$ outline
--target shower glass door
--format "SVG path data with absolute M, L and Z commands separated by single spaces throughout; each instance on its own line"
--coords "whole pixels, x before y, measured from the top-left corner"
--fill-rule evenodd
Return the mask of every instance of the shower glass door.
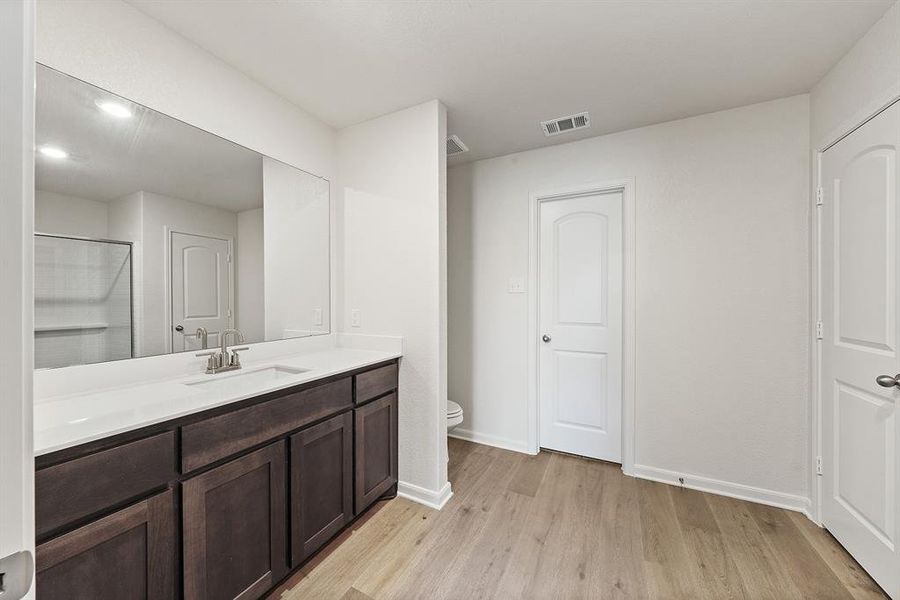
M 132 245 L 128 242 L 79 238 L 42 234 L 36 234 L 34 251 L 35 265 L 34 280 L 35 368 L 49 368 L 133 358 L 132 298 Z

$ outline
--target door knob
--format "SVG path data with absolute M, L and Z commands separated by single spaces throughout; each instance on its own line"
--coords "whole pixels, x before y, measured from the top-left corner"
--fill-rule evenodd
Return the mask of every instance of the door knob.
M 900 387 L 900 374 L 895 376 L 885 375 L 881 375 L 876 378 L 876 383 L 881 386 L 888 388 L 896 386 L 896 387 Z
M 552 338 L 549 335 L 545 334 L 542 336 L 542 340 L 544 343 L 548 343 L 550 342 Z
M 183 332 L 184 329 L 182 325 L 178 324 L 180 325 L 176 325 L 174 329 L 178 332 Z

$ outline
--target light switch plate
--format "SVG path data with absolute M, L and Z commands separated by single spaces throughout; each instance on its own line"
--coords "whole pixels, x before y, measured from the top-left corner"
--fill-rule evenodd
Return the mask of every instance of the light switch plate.
M 351 309 L 351 327 L 361 327 L 361 315 L 359 309 Z
M 323 319 L 323 313 L 321 308 L 314 308 L 313 311 L 313 324 L 317 326 L 321 326 Z
M 508 293 L 525 293 L 525 282 L 524 277 L 516 276 L 509 278 L 508 285 Z

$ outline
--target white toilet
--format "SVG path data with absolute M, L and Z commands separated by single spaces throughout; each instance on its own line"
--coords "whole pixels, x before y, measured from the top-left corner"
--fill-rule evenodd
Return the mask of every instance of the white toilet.
M 463 408 L 458 404 L 449 400 L 447 402 L 447 430 L 449 431 L 463 422 Z

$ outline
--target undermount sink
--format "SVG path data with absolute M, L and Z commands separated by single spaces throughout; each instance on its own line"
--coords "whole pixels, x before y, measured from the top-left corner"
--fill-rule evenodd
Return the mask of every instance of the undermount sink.
M 228 388 L 232 390 L 235 386 L 248 387 L 264 386 L 285 378 L 289 378 L 309 371 L 309 369 L 276 365 L 252 370 L 240 371 L 227 374 L 213 375 L 206 379 L 185 383 L 185 385 L 206 390 L 212 390 Z

